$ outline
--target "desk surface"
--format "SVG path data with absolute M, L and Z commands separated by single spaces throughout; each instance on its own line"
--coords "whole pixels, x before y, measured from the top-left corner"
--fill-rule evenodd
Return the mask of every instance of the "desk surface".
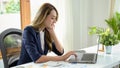
M 0 61 L 0 68 L 4 68 L 3 60 L 1 58 Z
M 120 59 L 119 55 L 120 57 L 119 51 L 120 53 L 120 43 L 119 45 L 113 46 L 112 54 L 106 54 L 103 52 L 98 52 L 98 56 L 97 63 L 95 64 L 84 64 L 76 63 L 78 64 L 73 64 L 66 62 L 62 61 L 56 62 L 51 61 L 44 63 L 40 63 L 36 64 L 32 62 L 33 63 L 29 63 L 14 67 L 13 68 L 21 67 L 22 68 L 59 68 L 57 67 L 62 68 L 79 68 L 77 67 L 82 68 L 111 68 L 115 66 L 120 64 Z M 98 46 L 94 46 L 92 47 L 87 48 L 83 49 L 86 50 L 88 52 L 95 52 L 95 51 L 97 47 Z

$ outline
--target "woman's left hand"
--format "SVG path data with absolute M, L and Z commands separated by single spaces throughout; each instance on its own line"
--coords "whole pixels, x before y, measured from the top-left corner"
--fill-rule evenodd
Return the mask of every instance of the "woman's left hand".
M 51 35 L 52 33 L 53 35 L 54 31 L 55 25 L 53 24 L 49 27 L 47 27 L 47 29 Z

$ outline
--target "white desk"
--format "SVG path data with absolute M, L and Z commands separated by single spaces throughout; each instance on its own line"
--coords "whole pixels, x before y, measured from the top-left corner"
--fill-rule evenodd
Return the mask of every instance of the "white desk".
M 18 66 L 12 68 L 19 68 L 17 67 L 24 68 L 113 68 L 115 66 L 120 64 L 120 45 L 117 45 L 113 47 L 112 54 L 108 55 L 110 54 L 106 54 L 102 52 L 99 52 L 98 55 L 97 63 L 95 64 L 72 64 L 67 62 L 63 62 L 63 61 L 58 62 L 48 61 L 50 62 L 36 64 L 32 62 L 32 63 L 25 64 Z M 86 48 L 84 49 L 88 51 L 86 52 L 94 52 L 96 50 L 96 46 L 94 46 L 92 47 Z
M 120 44 L 119 44 L 115 46 L 113 46 L 112 51 L 112 53 L 111 54 L 107 54 L 104 52 L 98 52 L 98 56 L 97 63 L 92 65 L 91 64 L 87 64 L 88 68 L 94 68 L 92 67 L 99 68 L 111 68 L 115 67 L 116 68 L 115 66 L 118 66 L 120 64 L 120 52 L 119 54 L 120 50 Z M 83 49 L 84 50 L 86 50 L 86 52 L 92 52 L 90 53 L 96 52 L 97 46 L 92 46 L 94 47 L 91 47 Z M 116 67 L 118 68 L 120 67 Z
M 0 61 L 0 68 L 4 68 L 3 60 L 1 58 Z

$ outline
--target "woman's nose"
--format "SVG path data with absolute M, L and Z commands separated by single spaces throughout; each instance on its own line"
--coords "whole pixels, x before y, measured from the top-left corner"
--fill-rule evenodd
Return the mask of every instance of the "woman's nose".
M 56 23 L 56 21 L 55 19 L 53 23 Z

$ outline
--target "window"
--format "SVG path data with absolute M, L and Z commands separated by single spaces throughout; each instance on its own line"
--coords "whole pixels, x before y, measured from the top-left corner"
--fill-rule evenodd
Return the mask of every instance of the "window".
M 0 23 L 0 33 L 6 29 L 9 28 L 19 28 L 20 30 L 21 26 L 20 15 L 20 0 L 0 0 L 0 20 L 1 18 Z
M 0 14 L 6 14 L 15 13 L 19 13 L 20 11 L 20 1 L 18 0 L 1 0 L 0 3 Z

